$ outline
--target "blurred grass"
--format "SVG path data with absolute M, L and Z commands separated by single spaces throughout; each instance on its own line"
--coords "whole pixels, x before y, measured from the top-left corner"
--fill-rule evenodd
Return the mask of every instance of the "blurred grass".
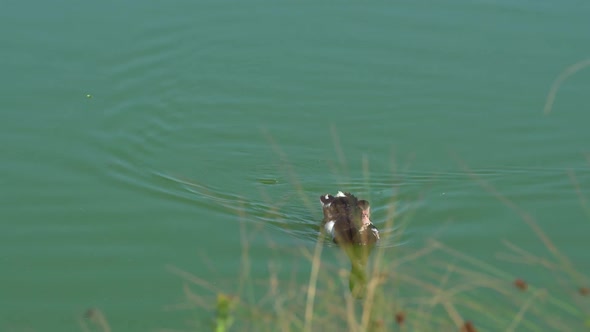
M 195 322 L 193 331 L 357 331 L 590 331 L 590 284 L 588 276 L 580 272 L 576 267 L 539 226 L 534 218 L 476 174 L 457 158 L 465 173 L 469 178 L 519 216 L 546 248 L 546 252 L 531 252 L 516 243 L 499 241 L 505 250 L 497 255 L 498 260 L 520 264 L 551 275 L 560 286 L 535 284 L 500 268 L 498 263 L 484 261 L 448 246 L 434 238 L 426 239 L 419 249 L 403 247 L 385 248 L 378 246 L 372 254 L 368 265 L 365 295 L 362 299 L 353 298 L 348 286 L 351 272 L 345 268 L 349 265 L 343 253 L 339 260 L 325 259 L 324 236 L 318 232 L 318 239 L 314 247 L 288 248 L 269 242 L 269 249 L 276 253 L 277 261 L 270 261 L 267 278 L 254 279 L 250 272 L 249 232 L 260 233 L 260 229 L 249 230 L 242 222 L 242 272 L 230 283 L 234 286 L 224 288 L 216 282 L 201 279 L 193 273 L 174 266 L 168 266 L 168 270 L 182 279 L 185 302 L 176 306 L 199 312 L 198 317 L 210 317 L 206 322 Z M 290 176 L 289 181 L 297 190 L 302 205 L 309 210 L 318 208 L 306 195 L 286 155 L 267 133 L 268 140 Z M 287 256 L 304 257 L 309 261 L 310 272 L 307 282 L 301 282 L 293 275 L 286 279 L 280 259 Z M 111 328 L 103 312 L 98 309 L 89 309 L 80 320 L 81 330 L 110 332 Z M 569 76 L 590 65 L 589 60 L 584 60 L 565 69 L 552 84 L 543 112 L 549 115 L 559 87 Z M 348 177 L 344 154 L 336 130 L 332 127 L 333 141 L 342 169 L 333 168 L 333 173 Z M 590 218 L 590 207 L 574 172 L 570 171 L 569 176 L 583 210 Z M 395 201 L 390 201 L 385 228 L 393 228 L 395 224 Z M 368 159 L 364 158 L 363 164 L 365 188 L 370 191 L 370 179 Z M 392 173 L 396 171 L 396 161 L 392 158 Z M 236 212 L 244 219 L 245 208 Z M 403 232 L 405 228 L 396 226 L 397 232 Z
M 268 279 L 254 280 L 249 276 L 248 237 L 242 236 L 244 251 L 242 275 L 237 277 L 235 284 L 240 285 L 232 295 L 235 300 L 231 307 L 214 299 L 228 291 L 179 268 L 169 267 L 170 271 L 184 280 L 187 302 L 197 308 L 207 310 L 216 322 L 215 331 L 228 331 L 231 325 L 227 321 L 235 322 L 235 331 L 318 331 L 322 330 L 379 331 L 587 331 L 590 320 L 590 303 L 587 290 L 589 284 L 587 276 L 577 270 L 573 263 L 564 255 L 538 225 L 533 217 L 461 164 L 467 176 L 521 217 L 546 248 L 548 253 L 532 253 L 514 243 L 506 241 L 500 242 L 505 251 L 497 255 L 499 259 L 539 268 L 561 280 L 559 289 L 530 283 L 519 276 L 498 268 L 496 263 L 479 260 L 468 253 L 452 248 L 434 238 L 427 239 L 419 250 L 403 247 L 387 248 L 377 247 L 369 259 L 366 295 L 361 299 L 356 299 L 347 288 L 351 272 L 346 269 L 350 264 L 342 253 L 339 260 L 328 260 L 323 256 L 324 236 L 318 232 L 318 240 L 313 248 L 285 248 L 269 243 L 269 249 L 279 252 L 279 257 L 289 255 L 304 257 L 309 261 L 310 275 L 307 282 L 298 282 L 296 278 L 282 279 L 277 268 L 269 268 Z M 391 201 L 385 228 L 391 228 L 395 223 L 395 202 Z M 254 292 L 245 293 L 245 283 L 266 288 L 266 293 Z M 574 187 L 579 188 L 574 174 L 570 174 Z M 585 197 L 580 197 L 580 202 L 586 202 Z M 225 318 L 219 320 L 220 311 Z M 242 232 L 249 232 L 244 226 Z
M 261 280 L 251 276 L 250 235 L 263 233 L 263 228 L 248 229 L 244 207 L 234 209 L 240 216 L 242 252 L 240 274 L 230 281 L 231 286 L 220 286 L 218 281 L 205 280 L 190 272 L 174 266 L 168 266 L 168 270 L 182 279 L 185 302 L 176 306 L 198 312 L 197 318 L 191 331 L 342 331 L 564 331 L 590 331 L 590 285 L 588 276 L 577 270 L 575 265 L 564 255 L 539 226 L 534 218 L 459 161 L 468 177 L 518 215 L 545 247 L 546 252 L 531 252 L 517 243 L 502 240 L 498 243 L 504 250 L 496 255 L 499 260 L 520 264 L 542 271 L 559 281 L 550 285 L 536 284 L 500 268 L 498 262 L 483 261 L 465 252 L 450 247 L 435 238 L 426 239 L 422 246 L 376 247 L 367 266 L 365 297 L 356 299 L 348 288 L 352 270 L 348 270 L 350 263 L 342 250 L 324 243 L 325 236 L 319 232 L 316 245 L 297 248 L 285 248 L 269 240 L 267 249 L 274 252 L 275 261 L 268 261 L 268 275 Z M 111 331 L 110 325 L 100 309 L 89 309 L 79 323 L 83 331 Z M 303 282 L 288 265 L 280 264 L 286 257 L 304 258 L 309 262 L 309 279 Z M 385 228 L 392 229 L 396 223 L 396 204 L 393 200 L 389 205 Z M 588 208 L 574 172 L 570 172 L 569 176 L 583 209 Z M 397 232 L 403 232 L 405 227 L 398 227 Z M 335 255 L 340 259 L 326 258 Z M 205 322 L 200 317 L 209 317 Z
M 174 266 L 168 266 L 168 270 L 182 279 L 185 302 L 177 306 L 199 312 L 196 317 L 210 317 L 205 321 L 196 321 L 190 331 L 342 331 L 581 331 L 590 331 L 590 280 L 564 255 L 539 226 L 534 218 L 459 161 L 467 177 L 518 215 L 545 247 L 546 252 L 531 252 L 517 243 L 498 241 L 504 250 L 496 255 L 499 260 L 525 265 L 548 274 L 559 281 L 550 285 L 536 284 L 500 268 L 498 262 L 483 261 L 465 252 L 449 247 L 435 238 L 426 239 L 422 246 L 376 247 L 367 266 L 365 297 L 358 299 L 352 295 L 348 287 L 351 276 L 350 263 L 343 252 L 335 247 L 327 247 L 324 242 L 325 236 L 319 232 L 315 245 L 296 248 L 285 248 L 268 240 L 268 249 L 274 252 L 275 261 L 268 261 L 268 275 L 261 280 L 251 276 L 250 235 L 263 233 L 262 228 L 248 229 L 244 206 L 233 210 L 240 216 L 242 252 L 240 274 L 225 287 L 216 281 L 205 280 L 190 272 Z M 112 331 L 105 316 L 99 309 L 89 309 L 80 324 L 84 331 Z M 295 276 L 291 267 L 280 264 L 286 257 L 305 258 L 309 264 L 309 279 L 305 282 Z M 385 227 L 390 230 L 396 223 L 396 201 L 390 201 Z M 574 173 L 570 172 L 569 176 L 583 209 L 587 208 L 587 200 L 583 195 Z M 405 227 L 398 227 L 397 232 L 403 232 Z M 286 273 L 292 273 L 291 278 L 285 278 Z M 336 254 L 339 259 L 327 258 Z M 363 168 L 368 172 L 368 164 Z

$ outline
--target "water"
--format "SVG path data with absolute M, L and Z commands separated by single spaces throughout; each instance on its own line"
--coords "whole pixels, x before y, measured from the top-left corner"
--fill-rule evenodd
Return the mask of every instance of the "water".
M 226 288 L 241 270 L 243 228 L 263 235 L 250 237 L 251 274 L 265 276 L 269 260 L 279 258 L 298 266 L 296 277 L 304 283 L 310 270 L 306 258 L 285 258 L 268 249 L 269 241 L 280 247 L 313 247 L 321 214 L 318 195 L 343 189 L 371 199 L 376 224 L 388 235 L 381 244 L 388 248 L 416 248 L 433 236 L 450 246 L 486 261 L 495 258 L 505 239 L 548 257 L 543 245 L 518 215 L 477 182 L 484 181 L 532 216 L 580 271 L 590 272 L 586 257 L 589 222 L 576 190 L 590 198 L 588 107 L 590 68 L 577 72 L 560 87 L 552 112 L 544 116 L 543 107 L 551 83 L 563 69 L 588 57 L 588 2 L 572 1 L 558 3 L 462 1 L 355 4 L 253 1 L 249 2 L 83 3 L 67 1 L 31 4 L 7 0 L 0 15 L 2 115 L 1 220 L 0 250 L 2 295 L 0 329 L 10 331 L 47 331 L 82 330 L 77 319 L 89 306 L 103 309 L 113 329 L 131 331 L 164 328 L 188 328 L 187 311 L 168 310 L 169 305 L 183 301 L 182 280 L 165 267 L 178 266 Z M 390 201 L 396 200 L 398 217 L 409 216 L 403 237 L 383 227 Z M 527 268 L 504 264 L 517 275 Z

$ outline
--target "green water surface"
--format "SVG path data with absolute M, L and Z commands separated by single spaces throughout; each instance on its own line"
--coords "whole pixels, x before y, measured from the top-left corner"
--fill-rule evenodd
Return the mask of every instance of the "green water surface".
M 345 189 L 372 201 L 374 222 L 382 230 L 385 253 L 400 247 L 411 251 L 432 237 L 484 261 L 494 260 L 506 239 L 548 258 L 550 254 L 518 213 L 497 199 L 475 179 L 486 182 L 533 218 L 580 271 L 590 273 L 588 238 L 590 215 L 579 195 L 590 199 L 590 67 L 581 70 L 562 83 L 550 114 L 542 113 L 552 81 L 569 66 L 590 57 L 590 5 L 582 1 L 391 1 L 387 2 L 253 1 L 80 2 L 64 0 L 48 2 L 5 1 L 0 12 L 0 73 L 2 162 L 0 168 L 0 331 L 80 331 L 79 318 L 90 306 L 102 309 L 114 331 L 152 331 L 160 329 L 191 329 L 196 320 L 206 327 L 208 314 L 174 307 L 183 300 L 182 279 L 166 268 L 171 265 L 187 270 L 231 293 L 241 270 L 244 230 L 259 234 L 248 240 L 252 276 L 265 276 L 269 260 L 282 259 L 284 268 L 305 284 L 311 267 L 304 257 L 283 258 L 268 246 L 270 242 L 281 248 L 313 247 L 321 214 L 318 196 Z M 396 201 L 398 216 L 410 215 L 403 236 L 384 226 L 390 202 Z M 537 274 L 527 275 L 527 267 L 498 262 L 500 266 L 528 279 L 552 282 Z

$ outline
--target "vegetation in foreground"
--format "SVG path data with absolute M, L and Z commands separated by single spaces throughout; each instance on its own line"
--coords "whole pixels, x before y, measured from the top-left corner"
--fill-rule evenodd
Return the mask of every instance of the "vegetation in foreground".
M 545 247 L 545 253 L 531 252 L 514 243 L 503 241 L 505 252 L 498 256 L 503 259 L 522 264 L 532 271 L 551 276 L 552 285 L 536 284 L 498 268 L 493 264 L 475 258 L 433 239 L 427 240 L 421 248 L 409 251 L 402 247 L 386 251 L 381 247 L 376 248 L 362 276 L 364 297 L 358 299 L 349 292 L 349 283 L 359 271 L 345 269 L 346 261 L 323 260 L 324 238 L 321 234 L 313 249 L 305 247 L 292 250 L 282 249 L 282 253 L 307 257 L 311 266 L 308 281 L 300 284 L 294 278 L 284 279 L 270 261 L 268 277 L 262 280 L 251 279 L 247 241 L 243 241 L 242 273 L 236 280 L 237 288 L 229 291 L 184 270 L 170 266 L 169 270 L 183 279 L 187 305 L 197 310 L 206 312 L 207 321 L 196 321 L 191 330 L 236 331 L 435 331 L 590 331 L 590 279 L 576 269 L 574 265 L 557 247 L 531 216 L 465 167 L 466 173 L 487 191 L 519 215 Z M 89 309 L 80 320 L 81 330 L 110 332 L 111 328 L 105 315 L 98 309 Z M 543 113 L 550 114 L 559 87 L 569 76 L 590 65 L 590 58 L 569 67 L 560 74 L 551 87 Z M 574 173 L 569 173 L 582 206 L 590 218 L 590 205 L 582 194 Z M 394 227 L 394 201 L 386 227 Z M 252 288 L 263 288 L 267 291 L 261 296 L 253 296 Z M 276 246 L 269 244 L 272 250 L 279 250 Z
M 531 216 L 498 192 L 490 185 L 465 169 L 467 173 L 488 192 L 518 214 L 545 247 L 545 253 L 531 252 L 514 243 L 504 241 L 505 252 L 500 254 L 500 258 L 526 265 L 531 272 L 527 276 L 542 274 L 549 276 L 553 282 L 549 285 L 539 284 L 497 268 L 494 264 L 477 259 L 464 252 L 454 249 L 435 239 L 429 239 L 418 249 L 404 246 L 393 248 L 376 247 L 362 276 L 363 296 L 359 299 L 350 292 L 349 283 L 358 273 L 339 249 L 325 245 L 325 235 L 320 234 L 314 247 L 287 249 L 268 243 L 280 258 L 289 255 L 308 258 L 310 271 L 307 282 L 299 282 L 296 277 L 285 278 L 285 271 L 280 269 L 280 262 L 269 262 L 269 272 L 266 278 L 259 280 L 251 276 L 248 233 L 243 226 L 243 241 L 242 273 L 234 282 L 234 287 L 224 288 L 179 268 L 170 266 L 168 270 L 184 279 L 185 306 L 199 311 L 199 317 L 209 317 L 195 320 L 187 330 L 224 332 L 229 331 L 334 331 L 338 330 L 361 331 L 575 331 L 590 330 L 590 282 L 556 246 Z M 111 331 L 107 318 L 99 309 L 89 309 L 80 323 L 84 331 Z M 395 205 L 392 201 L 386 229 L 394 228 Z M 583 208 L 588 206 L 577 184 L 575 174 L 571 173 L 571 179 L 578 191 Z M 326 255 L 336 255 L 341 260 L 325 259 Z

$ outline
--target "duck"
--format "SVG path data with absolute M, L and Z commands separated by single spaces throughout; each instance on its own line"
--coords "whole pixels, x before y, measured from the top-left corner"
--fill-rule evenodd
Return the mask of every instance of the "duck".
M 366 200 L 360 200 L 352 194 L 348 192 L 338 191 L 336 195 L 326 194 L 320 196 L 320 200 L 324 216 L 322 221 L 322 225 L 327 234 L 331 236 L 333 242 L 340 245 L 373 246 L 380 240 L 379 232 L 370 219 L 370 203 Z

